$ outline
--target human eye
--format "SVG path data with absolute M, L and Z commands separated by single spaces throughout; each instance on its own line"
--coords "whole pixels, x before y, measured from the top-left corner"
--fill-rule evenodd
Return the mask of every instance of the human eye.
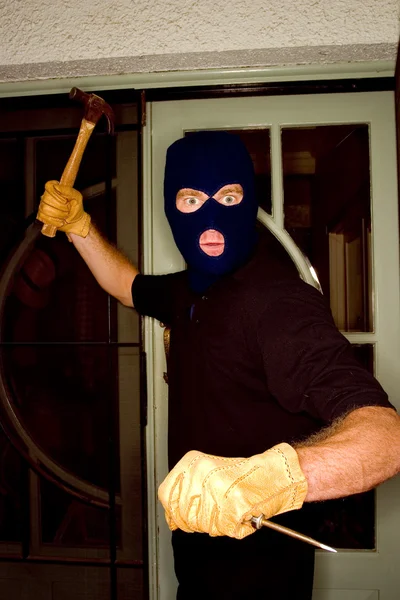
M 237 199 L 235 196 L 231 195 L 227 195 L 222 198 L 222 202 L 226 205 L 231 205 L 237 203 Z
M 237 185 L 229 185 L 222 188 L 213 196 L 217 202 L 225 206 L 231 206 L 239 204 L 243 198 L 243 190 L 241 186 Z
M 183 189 L 178 192 L 176 199 L 176 206 L 179 211 L 187 213 L 193 212 L 201 208 L 201 207 L 208 198 L 206 194 L 200 191 L 193 190 L 189 189 Z

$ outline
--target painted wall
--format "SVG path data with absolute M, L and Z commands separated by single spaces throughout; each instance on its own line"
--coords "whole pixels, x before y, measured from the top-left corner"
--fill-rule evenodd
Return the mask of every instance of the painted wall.
M 297 49 L 298 62 L 303 62 L 301 48 L 328 48 L 318 58 L 329 60 L 329 49 L 335 47 L 348 48 L 351 61 L 351 48 L 375 48 L 371 58 L 381 59 L 394 58 L 399 32 L 399 0 L 83 0 L 1 0 L 0 8 L 0 80 L 10 66 L 49 63 L 64 63 L 94 59 L 157 57 L 152 68 L 163 67 L 166 55 L 180 57 L 203 54 L 210 57 L 228 52 L 235 63 L 235 53 L 252 50 Z M 278 57 L 273 60 L 282 64 L 286 59 Z M 251 56 L 247 56 L 245 63 L 252 64 Z M 342 58 L 347 61 L 347 50 Z M 181 59 L 181 69 L 186 66 Z M 210 66 L 206 59 L 204 66 Z

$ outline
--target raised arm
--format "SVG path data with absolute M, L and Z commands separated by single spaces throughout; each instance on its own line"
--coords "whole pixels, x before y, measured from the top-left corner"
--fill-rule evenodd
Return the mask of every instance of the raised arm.
M 93 224 L 91 224 L 88 235 L 84 238 L 72 233 L 69 236 L 74 245 L 90 269 L 100 286 L 108 293 L 114 297 L 126 306 L 133 306 L 131 291 L 132 282 L 138 273 L 137 269 L 124 254 L 103 237 Z
M 103 237 L 91 222 L 90 217 L 83 209 L 82 194 L 72 188 L 61 185 L 54 181 L 49 181 L 46 186 L 38 211 L 38 219 L 45 223 L 56 226 L 58 230 L 66 233 L 88 266 L 101 287 L 108 293 L 127 306 L 133 306 L 131 292 L 132 283 L 138 272 L 137 268 L 131 263 L 127 257 Z

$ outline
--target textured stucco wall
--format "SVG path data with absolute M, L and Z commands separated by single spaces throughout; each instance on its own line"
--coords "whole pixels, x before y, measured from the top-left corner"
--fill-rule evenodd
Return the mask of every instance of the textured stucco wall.
M 251 50 L 333 47 L 377 47 L 376 59 L 387 58 L 388 53 L 394 55 L 399 33 L 399 0 L 27 0 L 0 0 L 0 64 L 3 68 L 21 65 L 83 61 L 94 59 L 158 57 L 161 70 L 166 55 L 184 56 L 202 53 L 211 57 L 211 53 L 238 53 Z M 157 60 L 152 60 L 157 71 Z

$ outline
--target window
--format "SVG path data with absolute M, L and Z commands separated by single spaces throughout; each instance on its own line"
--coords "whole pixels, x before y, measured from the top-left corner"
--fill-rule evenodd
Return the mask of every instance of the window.
M 0 257 L 3 267 L 0 319 L 0 389 L 1 419 L 8 437 L 0 435 L 0 458 L 3 470 L 0 527 L 0 555 L 12 563 L 11 570 L 23 585 L 29 585 L 20 562 L 51 564 L 36 584 L 53 586 L 60 598 L 75 599 L 84 587 L 87 599 L 121 600 L 146 597 L 146 560 L 144 496 L 144 362 L 139 319 L 135 312 L 121 306 L 103 292 L 66 236 L 59 233 L 52 239 L 42 236 L 34 218 L 45 181 L 59 178 L 73 148 L 83 109 L 60 97 L 45 97 L 12 103 L 3 100 L 0 115 Z M 116 134 L 108 137 L 101 122 L 94 132 L 84 156 L 75 187 L 83 193 L 86 208 L 96 225 L 137 264 L 139 257 L 138 165 L 140 152 L 140 131 L 136 96 L 134 92 L 124 94 L 112 93 L 104 98 L 112 104 L 116 115 Z M 13 582 L 2 580 L 2 586 L 12 594 Z

